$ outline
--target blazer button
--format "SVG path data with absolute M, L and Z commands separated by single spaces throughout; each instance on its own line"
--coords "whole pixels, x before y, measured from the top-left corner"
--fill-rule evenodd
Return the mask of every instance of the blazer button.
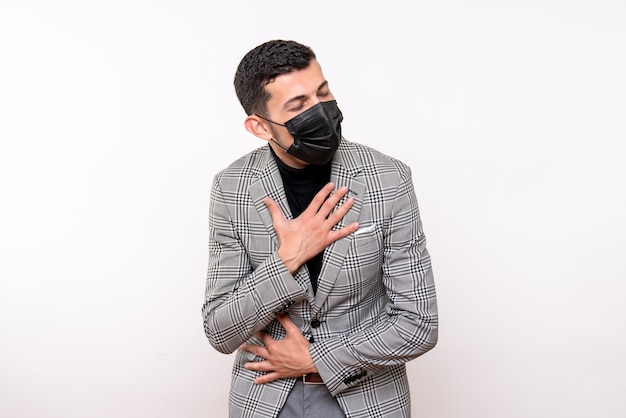
M 321 324 L 319 320 L 317 319 L 313 319 L 311 322 L 311 327 L 314 328 L 318 328 Z
M 279 309 L 278 313 L 285 313 L 291 306 L 295 304 L 295 302 L 293 301 L 288 301 Z

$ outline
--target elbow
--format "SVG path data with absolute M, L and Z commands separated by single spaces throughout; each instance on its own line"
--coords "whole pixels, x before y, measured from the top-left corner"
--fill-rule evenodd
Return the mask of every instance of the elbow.
M 237 350 L 240 344 L 235 344 L 229 343 L 229 341 L 224 339 L 224 336 L 220 333 L 213 329 L 208 325 L 208 321 L 205 320 L 204 324 L 204 328 L 205 334 L 211 346 L 217 351 L 223 354 L 230 354 Z
M 435 326 L 431 327 L 430 332 L 429 332 L 424 345 L 428 348 L 427 349 L 426 351 L 430 351 L 431 350 L 437 345 L 438 339 L 438 328 L 436 324 Z
M 236 348 L 234 349 L 225 345 L 221 344 L 217 344 L 212 341 L 210 341 L 211 346 L 217 351 L 223 354 L 231 354 L 236 351 Z
M 225 332 L 222 328 L 217 326 L 216 321 L 214 321 L 214 313 L 208 309 L 208 304 L 205 304 L 202 308 L 204 332 L 211 346 L 217 351 L 223 354 L 232 354 L 240 345 L 233 341 L 232 336 L 229 336 L 227 331 Z
M 436 305 L 431 305 L 427 315 L 421 315 L 418 320 L 418 327 L 420 330 L 417 335 L 419 343 L 423 350 L 423 353 L 430 351 L 437 345 L 439 330 L 439 320 Z
M 427 322 L 422 323 L 423 331 L 421 335 L 420 341 L 425 353 L 426 352 L 432 350 L 436 345 L 438 341 L 438 320 L 437 315 L 432 315 Z
M 415 332 L 410 335 L 407 335 L 407 342 L 410 342 L 416 357 L 420 356 L 433 349 L 437 345 L 438 339 L 438 326 L 436 320 L 432 321 L 429 323 L 419 322 L 415 324 Z
M 413 348 L 414 357 L 419 357 L 433 349 L 436 345 L 438 341 L 438 331 L 436 327 L 434 327 L 426 330 L 422 330 L 419 336 L 416 335 L 413 339 L 411 344 Z

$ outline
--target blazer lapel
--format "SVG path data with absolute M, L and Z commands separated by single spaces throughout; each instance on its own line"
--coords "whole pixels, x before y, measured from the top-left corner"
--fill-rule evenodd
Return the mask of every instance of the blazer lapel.
M 358 220 L 366 188 L 365 184 L 354 177 L 360 172 L 362 165 L 361 161 L 357 154 L 351 152 L 343 147 L 340 147 L 333 162 L 331 174 L 331 180 L 337 187 L 346 186 L 350 189 L 347 196 L 354 198 L 355 202 L 353 206 L 334 229 L 338 229 Z M 329 294 L 338 275 L 353 238 L 353 233 L 348 236 L 335 242 L 326 248 L 323 258 L 323 263 L 318 282 L 318 288 L 313 305 L 314 314 L 318 313 Z M 338 204 L 343 204 L 347 198 L 345 196 Z
M 269 197 L 276 201 L 279 206 L 281 211 L 288 220 L 293 218 L 286 196 L 281 176 L 277 165 L 268 148 L 264 158 L 258 160 L 259 171 L 257 180 L 251 184 L 248 191 L 254 205 L 259 215 L 274 243 L 274 247 L 269 251 L 275 251 L 279 245 L 278 239 L 269 210 L 263 201 L 264 197 Z M 304 289 L 310 288 L 310 276 L 305 264 L 295 273 L 294 278 L 300 285 Z M 313 295 L 309 293 L 310 303 L 313 299 Z

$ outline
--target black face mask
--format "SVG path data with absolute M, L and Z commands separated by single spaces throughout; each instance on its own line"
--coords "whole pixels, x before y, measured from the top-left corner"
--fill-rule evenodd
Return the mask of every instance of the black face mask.
M 288 148 L 284 148 L 280 143 L 271 139 L 289 154 L 303 161 L 316 165 L 322 165 L 331 160 L 338 148 L 341 137 L 341 121 L 344 119 L 335 99 L 317 104 L 289 120 L 283 125 L 257 115 L 263 119 L 280 126 L 284 126 L 293 137 L 295 142 Z

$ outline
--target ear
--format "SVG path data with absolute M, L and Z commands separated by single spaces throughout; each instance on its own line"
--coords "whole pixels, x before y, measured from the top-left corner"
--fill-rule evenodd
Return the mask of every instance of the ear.
M 255 115 L 248 115 L 245 120 L 244 123 L 246 130 L 248 131 L 257 137 L 267 141 L 270 141 L 272 137 L 272 133 L 269 127 L 267 122 Z

